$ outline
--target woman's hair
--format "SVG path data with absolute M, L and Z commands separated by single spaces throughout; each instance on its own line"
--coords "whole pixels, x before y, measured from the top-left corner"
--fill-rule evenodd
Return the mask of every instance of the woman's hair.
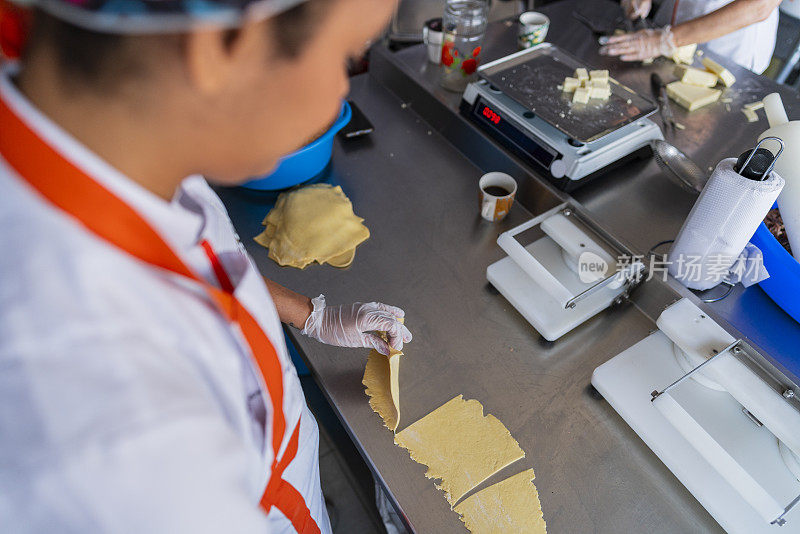
M 184 34 L 124 35 L 98 32 L 75 26 L 37 9 L 34 14 L 31 36 L 23 54 L 23 62 L 37 54 L 44 51 L 53 57 L 62 78 L 74 86 L 92 86 L 109 88 L 108 85 L 125 77 L 146 74 L 147 61 L 143 54 L 154 49 L 167 53 L 181 50 L 184 42 Z M 308 0 L 274 17 L 269 27 L 276 41 L 277 49 L 282 56 L 292 58 L 300 54 L 319 19 L 321 5 L 328 4 L 330 0 Z M 228 30 L 228 40 L 232 41 L 238 30 Z

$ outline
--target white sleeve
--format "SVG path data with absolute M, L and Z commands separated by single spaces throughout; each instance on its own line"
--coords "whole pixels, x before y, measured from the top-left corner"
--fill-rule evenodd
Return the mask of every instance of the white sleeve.
M 245 472 L 248 462 L 241 443 L 220 418 L 201 414 L 177 414 L 168 421 L 137 430 L 134 434 L 118 440 L 110 447 L 83 450 L 64 465 L 58 478 L 63 480 L 66 500 L 95 520 L 99 531 L 130 534 L 190 532 L 198 534 L 227 532 L 246 533 L 268 533 L 267 518 L 248 491 Z
M 202 364 L 170 347 L 159 346 L 146 336 L 132 332 L 125 335 L 97 335 L 89 339 L 39 343 L 9 358 L 0 357 L 0 363 L 13 362 L 0 377 L 0 465 L 14 465 L 0 475 L 0 522 L 14 532 L 141 533 L 269 533 L 267 515 L 258 507 L 261 456 L 229 414 L 235 398 L 216 392 L 213 380 L 203 376 Z

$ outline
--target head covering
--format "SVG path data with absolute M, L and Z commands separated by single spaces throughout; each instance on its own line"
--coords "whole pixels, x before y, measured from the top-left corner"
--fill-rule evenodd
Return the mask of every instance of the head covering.
M 16 59 L 20 56 L 31 21 L 30 12 L 26 9 L 11 4 L 5 0 L 0 0 L 0 63 L 5 59 Z
M 238 28 L 246 20 L 256 20 L 269 18 L 303 3 L 308 0 L 12 0 L 18 4 L 41 8 L 53 16 L 76 26 L 103 33 L 128 34 L 177 33 L 205 26 L 221 28 Z

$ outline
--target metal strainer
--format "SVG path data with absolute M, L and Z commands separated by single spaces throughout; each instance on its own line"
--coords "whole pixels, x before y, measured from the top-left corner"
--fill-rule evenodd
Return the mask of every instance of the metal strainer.
M 686 190 L 697 193 L 701 192 L 707 181 L 708 177 L 692 160 L 677 148 L 666 141 L 660 140 L 652 140 L 651 145 L 656 161 L 661 168 L 666 171 L 668 176 L 676 183 Z

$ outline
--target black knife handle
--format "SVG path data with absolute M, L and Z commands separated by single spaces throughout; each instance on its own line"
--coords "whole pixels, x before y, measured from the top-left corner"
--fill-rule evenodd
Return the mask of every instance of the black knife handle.
M 653 72 L 650 79 L 651 81 L 651 87 L 654 94 L 660 99 L 662 96 L 662 90 L 666 87 L 662 79 L 658 73 Z

